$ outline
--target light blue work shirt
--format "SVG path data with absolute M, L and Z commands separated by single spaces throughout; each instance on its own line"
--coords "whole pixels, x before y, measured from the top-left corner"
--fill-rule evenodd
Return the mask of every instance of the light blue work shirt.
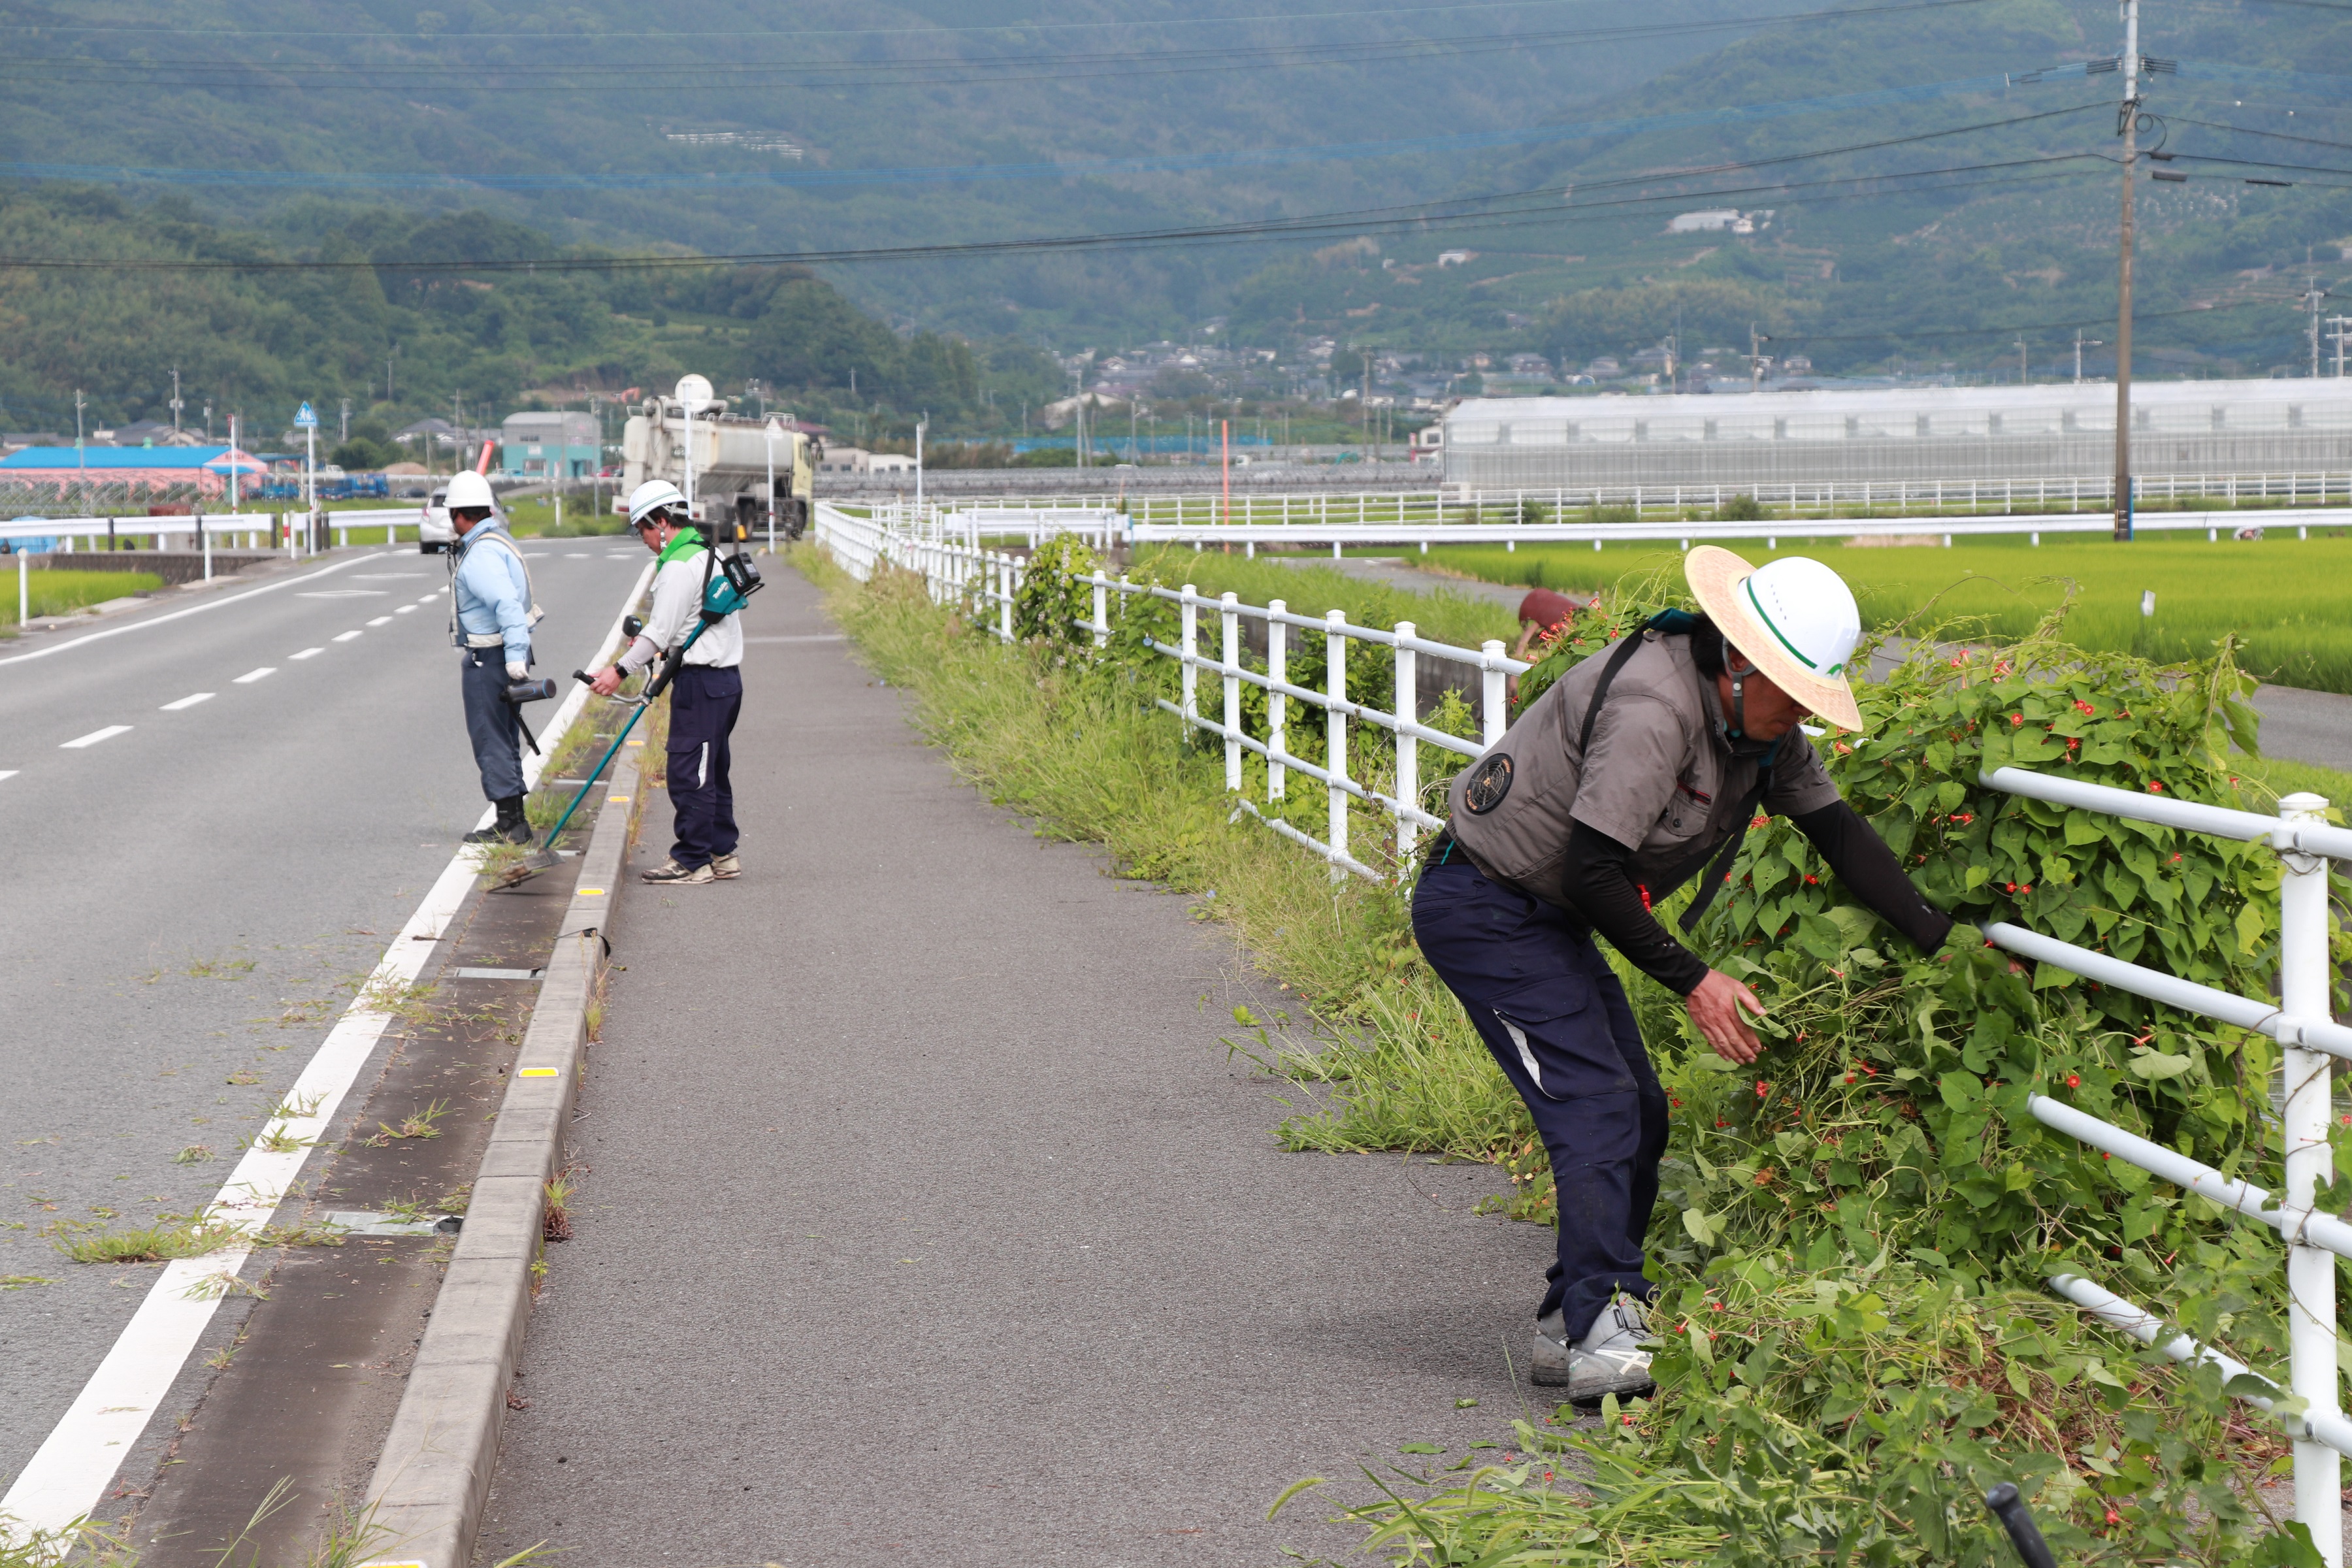
M 528 664 L 530 656 L 531 596 L 527 573 L 512 537 L 494 516 L 471 528 L 456 546 L 457 560 L 453 577 L 453 593 L 460 647 L 488 647 L 481 639 L 496 635 L 502 638 L 505 663 Z

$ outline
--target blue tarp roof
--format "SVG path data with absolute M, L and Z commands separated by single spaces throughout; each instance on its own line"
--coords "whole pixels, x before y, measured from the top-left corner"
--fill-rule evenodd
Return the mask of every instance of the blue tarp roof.
M 0 460 L 0 468 L 18 468 L 198 469 L 231 450 L 226 446 L 115 448 L 111 447 L 34 447 L 22 449 Z

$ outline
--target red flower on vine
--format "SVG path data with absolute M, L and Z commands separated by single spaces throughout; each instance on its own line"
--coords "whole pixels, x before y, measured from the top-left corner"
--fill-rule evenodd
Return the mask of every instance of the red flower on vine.
M 2146 786 L 2150 793 L 2162 793 L 2164 787 L 2160 782 L 2150 780 Z
M 2076 1089 L 2080 1087 L 2080 1079 L 2078 1074 L 2070 1073 L 2066 1079 L 2067 1086 L 2071 1089 Z
M 2021 712 L 2011 714 L 2011 721 L 2013 727 L 2021 727 L 2023 722 Z

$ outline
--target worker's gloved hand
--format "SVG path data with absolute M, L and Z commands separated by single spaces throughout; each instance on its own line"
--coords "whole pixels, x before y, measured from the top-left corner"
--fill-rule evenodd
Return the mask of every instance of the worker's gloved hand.
M 1736 1065 L 1751 1063 L 1762 1050 L 1761 1043 L 1747 1024 L 1745 1015 L 1764 1016 L 1768 1011 L 1748 985 L 1719 971 L 1712 970 L 1685 998 L 1685 1005 L 1695 1025 L 1719 1056 Z
M 525 680 L 530 677 L 527 663 L 510 660 L 505 666 L 507 675 L 510 682 L 518 682 Z

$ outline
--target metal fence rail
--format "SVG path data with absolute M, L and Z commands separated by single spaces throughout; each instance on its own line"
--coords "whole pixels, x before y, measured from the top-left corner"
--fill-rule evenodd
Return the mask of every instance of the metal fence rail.
M 1319 618 L 1293 614 L 1280 599 L 1265 605 L 1243 605 L 1235 595 L 1203 595 L 1191 584 L 1171 590 L 1099 573 L 1090 575 L 1091 616 L 1073 623 L 1099 647 L 1107 645 L 1129 600 L 1141 596 L 1174 604 L 1180 615 L 1178 644 L 1146 637 L 1143 645 L 1179 667 L 1180 700 L 1154 700 L 1190 729 L 1216 736 L 1223 742 L 1226 786 L 1244 810 L 1343 871 L 1379 880 L 1394 873 L 1377 870 L 1351 851 L 1350 801 L 1379 809 L 1391 828 L 1396 867 L 1407 862 L 1419 832 L 1444 825 L 1421 806 L 1420 745 L 1474 758 L 1500 738 L 1506 726 L 1507 679 L 1531 667 L 1507 657 L 1499 639 L 1475 650 L 1422 638 L 1410 620 L 1386 630 L 1350 625 L 1337 609 Z M 866 581 L 885 562 L 921 574 L 933 602 L 964 607 L 1003 641 L 1013 639 L 1013 606 L 1028 568 L 1018 557 L 949 539 L 906 533 L 821 502 L 815 510 L 814 536 L 852 575 Z M 1421 710 L 1418 660 L 1426 657 L 1480 670 L 1479 740 L 1474 742 L 1428 726 Z M 1286 800 L 1288 774 L 1297 773 L 1322 785 L 1327 795 L 1326 837 L 1318 839 L 1245 797 L 1244 752 L 1265 762 L 1265 805 Z M 1391 648 L 1394 694 L 1389 709 L 1349 697 L 1347 661 L 1351 642 Z M 1369 726 L 1391 737 L 1394 777 L 1387 790 L 1349 774 L 1353 724 Z M 1323 712 L 1326 761 L 1317 764 L 1289 750 L 1290 704 L 1297 702 Z M 1320 692 L 1290 680 L 1292 630 L 1321 636 L 1326 689 Z M 1267 693 L 1267 733 L 1264 741 L 1247 732 L 1242 722 L 1242 689 L 1248 684 Z M 1242 626 L 1247 620 L 1265 626 L 1265 670 L 1249 669 L 1242 658 Z M 1204 672 L 1221 684 L 1222 715 L 1213 719 L 1200 710 L 1200 682 Z M 1202 612 L 1218 616 L 1217 653 L 1202 651 Z
M 2301 793 L 2282 798 L 2278 817 L 2149 795 L 2006 766 L 1982 775 L 1983 784 L 2010 794 L 2214 836 L 2270 844 L 2281 857 L 2281 950 L 2279 1002 L 2240 997 L 2000 922 L 1985 927 L 1987 938 L 2002 949 L 2185 1011 L 2267 1034 L 2282 1042 L 2285 1094 L 2283 1113 L 2284 1192 L 2273 1194 L 2047 1096 L 2031 1096 L 2028 1108 L 2038 1121 L 2277 1230 L 2284 1240 L 2291 1394 L 2305 1403 L 2294 1418 L 2295 1518 L 2309 1527 L 2314 1543 L 2330 1568 L 2343 1564 L 2340 1460 L 2352 1451 L 2352 1429 L 2339 1407 L 2335 1258 L 2352 1256 L 2352 1226 L 2315 1209 L 2318 1187 L 2331 1183 L 2329 1054 L 2352 1059 L 2352 1032 L 2331 1018 L 2329 859 L 2352 859 L 2352 833 L 2323 823 L 2324 798 Z M 2156 1345 L 2165 1331 L 2153 1314 L 2074 1275 L 2058 1275 L 2052 1287 L 2144 1342 Z M 2181 1334 L 2160 1346 L 2174 1360 L 2210 1362 L 2232 1376 L 2247 1369 Z M 2246 1395 L 2265 1409 L 2273 1401 Z

